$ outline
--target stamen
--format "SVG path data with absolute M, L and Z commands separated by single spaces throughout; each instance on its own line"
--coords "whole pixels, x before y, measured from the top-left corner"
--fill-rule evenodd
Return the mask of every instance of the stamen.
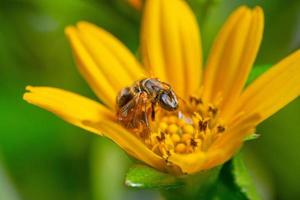
M 219 133 L 221 133 L 225 131 L 225 127 L 221 125 L 220 124 L 217 128 Z
M 212 106 L 209 106 L 208 112 L 210 112 L 214 118 L 217 114 L 218 112 L 218 109 Z
M 172 153 L 185 154 L 201 151 L 206 151 L 215 139 L 222 135 L 226 130 L 225 126 L 220 123 L 219 114 L 219 108 L 215 105 L 205 103 L 202 99 L 192 95 L 187 103 L 182 103 L 178 111 L 170 113 L 161 109 L 156 111 L 157 113 L 156 120 L 151 122 L 151 128 L 149 138 L 141 138 L 150 149 L 167 160 Z
M 197 144 L 196 140 L 192 139 L 191 140 L 191 146 L 196 147 L 197 145 Z
M 172 123 L 168 128 L 167 130 L 170 134 L 174 134 L 178 132 L 179 128 L 177 125 Z
M 208 121 L 202 121 L 202 120 L 198 122 L 199 128 L 199 129 L 201 132 L 205 132 L 207 128 L 208 124 Z

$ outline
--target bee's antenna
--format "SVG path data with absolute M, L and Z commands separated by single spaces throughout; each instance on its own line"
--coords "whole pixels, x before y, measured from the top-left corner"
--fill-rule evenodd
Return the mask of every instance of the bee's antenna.
M 148 70 L 150 78 L 154 78 L 154 74 L 152 69 L 150 69 Z

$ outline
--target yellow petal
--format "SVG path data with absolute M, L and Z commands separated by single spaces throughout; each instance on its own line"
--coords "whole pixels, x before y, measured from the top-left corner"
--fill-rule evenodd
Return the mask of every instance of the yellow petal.
M 95 133 L 100 132 L 89 126 L 86 126 L 83 122 L 87 120 L 90 121 L 98 121 L 96 122 L 111 120 L 114 118 L 114 114 L 109 110 L 99 103 L 79 95 L 60 89 L 48 87 L 35 87 L 29 86 L 25 89 L 29 91 L 24 94 L 24 99 L 28 102 L 35 105 L 47 110 L 55 114 L 63 119 L 68 122 L 82 128 Z
M 252 11 L 252 19 L 247 37 L 245 41 L 246 48 L 245 46 L 241 59 L 239 63 L 239 67 L 234 73 L 231 84 L 227 93 L 225 97 L 224 95 L 223 102 L 224 102 L 221 109 L 223 109 L 223 113 L 225 113 L 224 119 L 230 117 L 231 111 L 233 111 L 237 101 L 238 101 L 252 66 L 254 62 L 262 40 L 264 21 L 263 10 L 259 7 L 258 7 Z
M 237 151 L 238 153 L 238 151 L 242 145 L 243 144 L 242 141 L 234 141 L 236 142 L 232 142 L 230 146 L 226 146 L 225 148 L 218 149 L 214 151 L 209 151 L 207 154 L 207 162 L 206 162 L 202 165 L 201 170 L 207 170 L 217 166 L 220 165 L 224 164 L 224 163 L 232 158 Z
M 234 156 L 235 153 L 239 150 L 243 143 L 245 137 L 253 133 L 256 125 L 261 118 L 262 117 L 258 114 L 253 113 L 255 114 L 250 115 L 245 118 L 241 118 L 237 123 L 231 125 L 227 132 L 226 132 L 217 140 L 212 144 L 208 151 L 207 155 L 208 159 L 206 163 L 203 164 L 202 168 L 203 170 L 212 168 L 213 167 L 220 165 L 224 163 Z
M 141 42 L 142 46 L 142 53 L 144 64 L 154 75 L 161 79 L 170 83 L 174 88 L 177 94 L 184 96 L 186 92 L 191 92 L 199 87 L 200 80 L 201 54 L 199 32 L 195 18 L 185 2 L 181 0 L 152 0 L 146 2 L 142 24 Z
M 159 156 L 146 147 L 144 143 L 139 140 L 134 134 L 126 130 L 126 129 L 114 122 L 108 121 L 107 121 L 99 123 L 87 122 L 85 122 L 96 129 L 101 130 L 103 130 L 104 135 L 112 140 L 125 150 L 127 152 L 134 157 L 139 160 L 140 160 L 153 167 L 160 170 L 165 171 L 166 169 L 165 161 Z
M 142 22 L 141 33 L 141 47 L 143 62 L 145 66 L 149 71 L 151 75 L 159 78 L 164 81 L 167 81 L 166 74 L 166 70 L 164 67 L 165 65 L 163 57 L 163 53 L 162 40 L 160 30 L 161 23 L 160 21 L 161 15 L 161 11 L 158 5 L 160 0 L 152 0 L 150 1 L 146 1 L 144 9 Z
M 70 92 L 55 88 L 45 87 L 33 87 L 29 86 L 25 88 L 30 91 L 24 94 L 24 99 L 28 102 L 45 109 L 55 114 L 70 123 L 77 126 L 94 133 L 105 136 L 111 139 L 115 142 L 131 155 L 140 160 L 152 166 L 161 170 L 165 170 L 165 163 L 163 159 L 155 154 L 150 150 L 134 135 L 113 121 L 115 118 L 114 114 L 109 110 L 99 103 L 89 99 Z
M 117 38 L 103 29 L 92 24 L 87 22 L 78 22 L 78 28 L 82 33 L 82 35 L 86 35 L 86 37 L 91 39 L 94 43 L 91 47 L 95 46 L 99 48 L 104 49 L 105 52 L 100 52 L 101 54 L 100 59 L 107 61 L 106 66 L 107 67 L 116 74 L 117 74 L 119 79 L 120 79 L 119 75 L 124 72 L 131 78 L 131 81 L 135 81 L 140 79 L 145 78 L 145 72 L 129 49 L 122 44 Z M 116 68 L 109 64 L 107 58 L 103 59 L 104 55 L 102 55 L 107 52 L 108 56 L 113 58 L 117 64 L 115 64 Z M 99 56 L 95 53 L 99 50 L 95 49 L 93 53 L 97 56 Z M 114 63 L 113 61 L 109 63 Z
M 169 162 L 176 165 L 180 168 L 183 173 L 192 174 L 201 171 L 202 169 L 203 164 L 207 161 L 208 158 L 206 153 L 202 152 L 198 152 L 198 153 L 185 154 L 181 154 L 173 153 L 168 159 Z
M 197 89 L 199 89 L 202 77 L 202 51 L 200 33 L 199 27 L 196 19 L 192 11 L 188 8 L 187 4 L 183 1 L 177 2 L 182 5 L 177 9 L 180 9 L 182 13 L 181 15 L 177 15 L 177 19 L 180 24 L 180 35 L 182 48 L 182 52 L 181 56 L 183 57 L 183 63 L 185 71 L 185 83 L 186 87 L 185 95 L 189 95 L 194 94 Z
M 218 92 L 217 91 L 213 91 L 214 87 L 214 86 L 218 80 L 217 77 L 218 73 L 222 68 L 220 67 L 225 67 L 219 65 L 222 60 L 223 54 L 225 53 L 229 53 L 228 49 L 231 48 L 232 50 L 232 45 L 227 44 L 230 37 L 232 38 L 236 37 L 231 33 L 234 33 L 235 28 L 240 20 L 244 19 L 245 21 L 245 17 L 246 15 L 249 22 L 249 20 L 250 12 L 248 8 L 244 6 L 243 6 L 239 8 L 233 13 L 231 15 L 227 20 L 223 27 L 220 31 L 214 43 L 210 54 L 208 60 L 204 76 L 204 80 L 203 84 L 205 88 L 204 89 L 203 94 L 204 98 L 209 100 L 214 98 L 213 97 L 214 93 Z M 236 32 L 238 32 L 237 29 Z
M 216 102 L 221 93 L 223 100 L 220 106 L 221 110 L 223 110 L 222 114 L 226 113 L 230 106 L 234 104 L 241 92 L 248 75 L 256 57 L 262 37 L 263 31 L 263 12 L 261 8 L 257 7 L 255 9 L 251 10 L 245 7 L 239 7 L 229 18 L 221 30 L 214 44 L 208 60 L 207 67 L 204 79 L 204 98 L 209 100 L 212 102 Z
M 300 49 L 298 51 L 290 55 L 278 63 L 252 83 L 243 93 L 240 99 L 240 105 L 238 109 L 244 111 L 247 115 L 251 115 L 253 113 L 259 113 L 262 117 L 260 121 L 264 120 L 279 110 L 287 104 L 296 98 L 300 95 Z
M 116 57 L 101 43 L 98 37 L 96 37 L 92 34 L 86 31 L 82 28 L 83 29 L 77 29 L 77 35 L 86 49 L 97 65 L 98 67 L 105 76 L 109 82 L 112 87 L 117 91 L 121 90 L 122 88 L 132 84 L 134 80 L 133 80 L 122 66 L 118 61 Z
M 239 143 L 244 141 L 245 137 L 249 136 L 253 131 L 255 128 L 257 124 L 261 119 L 263 117 L 259 114 L 257 113 L 253 113 L 250 115 L 244 115 L 242 116 L 237 120 L 233 123 L 229 124 L 228 131 L 225 133 L 214 142 L 210 148 L 210 150 L 216 150 L 226 148 L 236 144 L 237 141 Z
M 87 50 L 82 42 L 79 37 L 78 32 L 74 27 L 67 27 L 65 31 L 68 37 L 72 47 L 73 51 L 79 70 L 95 93 L 105 104 L 111 108 L 114 108 L 116 95 L 118 91 L 117 91 L 105 76 L 93 58 Z

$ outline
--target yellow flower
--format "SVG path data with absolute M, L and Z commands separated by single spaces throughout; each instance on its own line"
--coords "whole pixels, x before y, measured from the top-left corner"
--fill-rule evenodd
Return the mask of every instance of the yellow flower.
M 80 22 L 75 26 L 67 27 L 66 32 L 71 44 L 79 70 L 90 86 L 103 104 L 97 102 L 64 90 L 46 87 L 27 87 L 28 92 L 24 96 L 25 100 L 52 112 L 70 123 L 97 134 L 106 136 L 115 142 L 129 154 L 155 168 L 177 174 L 186 173 L 191 174 L 220 165 L 232 157 L 242 144 L 245 137 L 252 133 L 257 125 L 297 97 L 300 92 L 300 50 L 294 53 L 281 61 L 247 87 L 243 87 L 256 57 L 262 38 L 264 22 L 263 11 L 259 6 L 253 9 L 243 6 L 234 11 L 220 31 L 214 43 L 205 67 L 202 67 L 202 58 L 200 34 L 195 17 L 185 2 L 181 0 L 150 0 L 145 2 L 141 33 L 141 55 L 144 69 L 125 46 L 108 32 L 87 22 Z M 170 83 L 178 96 L 184 99 L 185 103 L 181 103 L 180 108 L 185 116 L 180 116 L 170 113 L 163 113 L 152 123 L 149 137 L 141 137 L 133 131 L 126 129 L 117 122 L 115 111 L 115 100 L 117 93 L 120 89 L 130 85 L 135 81 L 149 76 L 158 78 L 163 81 Z

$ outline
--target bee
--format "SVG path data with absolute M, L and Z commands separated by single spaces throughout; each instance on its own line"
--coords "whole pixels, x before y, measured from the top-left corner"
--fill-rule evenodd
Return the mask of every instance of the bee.
M 156 78 L 146 78 L 135 82 L 132 86 L 121 89 L 117 95 L 116 102 L 117 120 L 127 128 L 133 129 L 140 128 L 144 131 L 149 131 L 150 126 L 148 116 L 154 121 L 155 119 L 155 110 L 156 106 L 160 106 L 163 109 L 167 111 L 176 111 L 178 108 L 178 102 L 177 97 L 171 86 L 167 83 L 163 82 Z

